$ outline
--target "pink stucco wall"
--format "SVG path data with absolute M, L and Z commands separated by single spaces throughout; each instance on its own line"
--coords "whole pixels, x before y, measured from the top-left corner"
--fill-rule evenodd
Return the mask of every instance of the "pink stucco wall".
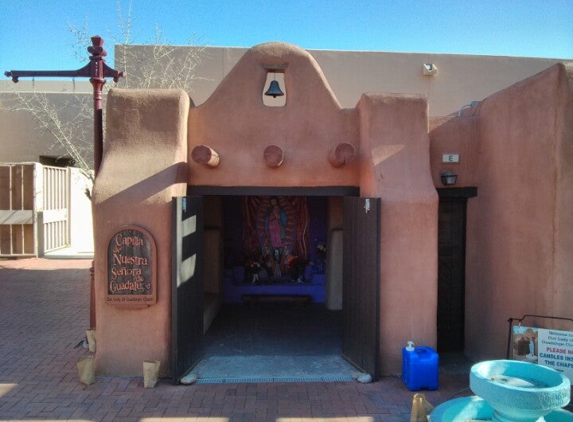
M 381 370 L 383 374 L 395 374 L 401 372 L 401 350 L 409 339 L 420 345 L 436 347 L 437 284 L 437 225 L 438 199 L 430 174 L 428 124 L 426 99 L 420 96 L 364 94 L 359 102 L 361 137 L 361 195 L 382 198 L 381 229 L 380 354 Z
M 189 184 L 224 186 L 360 186 L 361 196 L 382 197 L 380 354 L 381 370 L 383 374 L 396 374 L 401 372 L 401 348 L 409 340 L 434 347 L 436 343 L 437 272 L 437 197 L 430 174 L 427 100 L 420 96 L 383 94 L 362 96 L 355 109 L 341 109 L 320 69 L 310 54 L 296 47 L 272 42 L 255 47 L 246 53 L 207 101 L 190 111 L 189 150 L 204 143 L 222 155 L 219 167 L 211 168 L 194 163 L 190 160 Z M 287 102 L 285 108 L 265 107 L 261 99 L 266 73 L 264 65 L 288 64 L 285 76 Z M 327 160 L 328 154 L 341 142 L 351 142 L 357 149 L 357 160 L 336 169 Z M 277 169 L 268 168 L 263 161 L 263 151 L 269 144 L 276 144 L 285 151 L 285 163 Z
M 416 95 L 364 94 L 353 109 L 341 109 L 314 59 L 304 51 L 286 44 L 273 43 L 257 46 L 246 53 L 207 102 L 191 109 L 188 95 L 175 91 L 112 91 L 108 100 L 108 129 L 103 162 L 94 191 L 94 213 L 96 256 L 97 365 L 99 374 L 140 374 L 143 359 L 161 360 L 164 375 L 168 375 L 170 348 L 171 224 L 171 196 L 184 196 L 187 185 L 292 187 L 359 186 L 361 196 L 381 197 L 380 357 L 382 374 L 400 373 L 400 350 L 407 340 L 431 346 L 436 346 L 437 271 L 437 187 L 441 187 L 439 176 L 443 169 L 458 173 L 457 187 L 477 186 L 479 196 L 468 200 L 466 283 L 466 353 L 475 359 L 504 357 L 508 318 L 531 314 L 572 317 L 573 290 L 571 286 L 573 238 L 573 186 L 573 120 L 573 66 L 560 64 L 497 93 L 458 115 L 434 121 L 429 137 L 427 100 Z M 138 225 L 152 234 L 158 247 L 158 304 L 139 310 L 120 309 L 105 303 L 106 270 L 104 257 L 110 236 L 125 225 Z M 261 100 L 267 65 L 287 65 L 285 76 L 287 99 L 285 107 L 266 107 Z M 338 168 L 328 162 L 329 153 L 341 142 L 353 144 L 357 159 Z M 214 168 L 192 162 L 191 150 L 198 145 L 208 145 L 220 154 L 220 164 Z M 278 145 L 285 153 L 284 163 L 278 168 L 267 167 L 262 154 L 268 145 Z M 460 153 L 460 163 L 442 163 L 442 153 Z
M 312 56 L 299 48 L 282 43 L 270 43 L 254 47 L 246 53 L 205 103 L 191 110 L 189 121 L 189 185 L 235 186 L 309 186 L 358 185 L 357 162 L 337 168 L 332 167 L 327 160 L 329 154 L 340 142 L 348 142 L 358 146 L 357 113 L 355 109 L 342 109 L 339 105 Z M 285 107 L 268 107 L 263 104 L 262 95 L 267 72 L 263 66 L 286 64 L 285 79 L 287 103 Z M 204 144 L 210 147 L 220 154 L 220 164 L 215 168 L 209 168 L 193 162 L 190 155 L 194 147 Z M 268 168 L 263 159 L 264 149 L 270 145 L 277 145 L 285 152 L 284 164 L 278 168 Z
M 107 139 L 105 143 L 102 165 L 94 187 L 93 198 L 95 252 L 96 328 L 97 345 L 96 367 L 99 374 L 124 374 L 141 376 L 143 360 L 158 360 L 162 363 L 161 374 L 168 375 L 170 351 L 171 267 L 171 196 L 182 196 L 186 194 L 187 119 L 190 103 L 188 95 L 180 91 L 153 91 L 111 90 L 108 96 L 107 111 Z M 154 239 L 157 247 L 157 304 L 141 309 L 129 309 L 116 307 L 105 302 L 107 277 L 106 258 L 109 238 L 126 225 L 136 225 L 148 231 Z
M 380 358 L 382 374 L 398 374 L 401 369 L 401 349 L 408 340 L 432 346 L 436 345 L 437 257 L 437 197 L 430 172 L 427 101 L 421 96 L 363 95 L 355 109 L 341 109 L 314 59 L 304 50 L 281 42 L 259 45 L 247 52 L 208 100 L 200 106 L 191 108 L 183 93 L 152 91 L 113 91 L 108 100 L 108 135 L 103 163 L 94 194 L 94 212 L 96 229 L 96 289 L 98 350 L 96 362 L 100 373 L 140 374 L 142 359 L 161 360 L 163 368 L 169 368 L 170 227 L 170 196 L 184 196 L 186 185 L 292 187 L 359 186 L 362 196 L 382 197 L 381 272 Z M 106 241 L 117 228 L 126 224 L 140 225 L 154 235 L 159 254 L 158 303 L 142 311 L 117 309 L 103 302 L 107 272 L 98 256 L 105 256 Z M 286 106 L 269 108 L 263 104 L 262 94 L 267 65 L 285 65 Z M 340 143 L 351 143 L 356 151 L 356 160 L 338 167 L 329 164 L 328 155 Z M 220 155 L 219 166 L 211 167 L 193 162 L 191 152 L 197 145 L 207 145 Z M 278 145 L 285 153 L 284 163 L 278 168 L 267 167 L 262 153 L 270 145 Z M 144 333 L 139 328 L 142 320 L 146 323 Z
M 432 131 L 432 173 L 435 180 L 444 164 L 440 163 L 441 153 L 461 152 L 461 162 L 455 168 L 459 175 L 458 186 L 478 186 L 478 197 L 468 200 L 466 280 L 466 353 L 475 359 L 501 358 L 505 356 L 508 318 L 532 314 L 572 318 L 573 290 L 571 286 L 573 239 L 573 188 L 571 184 L 573 173 L 573 73 L 571 65 L 559 64 L 497 93 L 460 117 L 455 117 Z M 531 325 L 546 326 L 547 320 L 527 320 Z M 559 324 L 551 323 L 551 328 L 559 328 Z

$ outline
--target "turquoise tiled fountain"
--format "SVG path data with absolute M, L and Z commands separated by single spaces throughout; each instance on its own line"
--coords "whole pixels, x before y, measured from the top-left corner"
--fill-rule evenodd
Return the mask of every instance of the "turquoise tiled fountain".
M 571 392 L 571 384 L 568 378 L 553 369 L 532 363 L 506 360 L 494 360 L 477 363 L 470 370 L 470 388 L 478 396 L 459 398 L 446 402 L 437 407 L 430 415 L 430 422 L 457 422 L 477 420 L 489 420 L 496 422 L 573 422 L 573 413 L 561 409 L 569 403 Z

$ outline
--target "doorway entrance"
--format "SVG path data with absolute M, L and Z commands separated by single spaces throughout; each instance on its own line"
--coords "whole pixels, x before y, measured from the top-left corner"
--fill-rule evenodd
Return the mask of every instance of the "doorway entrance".
M 359 299 L 351 294 L 357 290 L 377 293 L 378 278 L 357 276 L 353 282 L 351 275 L 370 266 L 378 268 L 379 243 L 374 242 L 368 249 L 374 258 L 364 260 L 365 255 L 346 252 L 363 247 L 364 238 L 379 232 L 379 199 L 356 198 L 357 187 L 300 188 L 232 188 L 190 187 L 188 191 L 196 196 L 174 199 L 174 219 L 195 219 L 193 235 L 186 234 L 191 230 L 174 230 L 173 298 L 172 322 L 174 361 L 172 369 L 175 383 L 205 355 L 205 340 L 231 320 L 231 336 L 240 337 L 242 323 L 252 327 L 262 327 L 260 321 L 253 325 L 253 318 L 269 323 L 275 320 L 275 327 L 287 341 L 291 331 L 290 344 L 299 341 L 296 333 L 311 330 L 322 320 L 322 329 L 338 331 L 342 334 L 343 355 L 354 365 L 376 377 L 377 373 L 378 339 L 373 334 L 355 336 L 361 326 L 374 333 L 378 331 L 378 296 L 372 295 Z M 295 197 L 307 200 L 316 215 L 323 211 L 322 221 L 309 221 L 308 233 L 321 233 L 317 226 L 324 225 L 323 238 L 306 235 L 311 253 L 303 256 L 300 249 L 287 243 L 300 241 L 299 236 L 285 236 L 280 250 L 258 256 L 256 261 L 265 266 L 267 271 L 261 271 L 255 279 L 250 268 L 253 255 L 237 256 L 233 248 L 233 236 L 224 232 L 239 234 L 244 237 L 251 219 L 244 210 L 235 216 L 237 224 L 226 223 L 221 228 L 212 220 L 216 213 L 211 209 L 213 197 L 221 197 L 218 203 L 233 208 L 232 203 L 253 204 L 255 197 L 266 197 L 260 204 L 282 205 L 290 215 L 304 215 L 297 208 Z M 328 271 L 321 269 L 318 250 L 327 248 L 326 220 L 332 220 L 332 213 L 344 214 L 344 284 L 360 283 L 361 288 L 344 289 L 344 310 L 327 310 L 324 301 Z M 274 295 L 282 302 L 288 288 L 291 296 L 308 295 L 313 303 L 300 308 L 294 303 L 276 303 L 270 298 L 269 303 L 250 305 L 241 301 L 245 294 L 239 293 L 259 288 L 266 299 Z M 326 206 L 328 197 L 344 197 L 344 206 L 339 210 L 329 210 Z M 304 266 L 282 266 L 283 250 L 286 256 L 304 262 Z M 376 216 L 363 225 L 352 223 L 361 220 L 366 201 L 370 201 L 367 214 Z M 210 203 L 205 213 L 191 210 L 189 203 Z M 255 222 L 262 228 L 265 214 L 255 210 Z M 198 283 L 184 281 L 181 272 L 188 275 L 192 272 Z M 293 323 L 289 327 L 281 315 L 290 314 Z M 291 234 L 295 228 L 294 219 L 286 221 Z M 288 210 L 287 202 L 280 198 L 290 196 L 293 209 Z M 218 303 L 213 304 L 209 298 L 218 293 Z M 305 360 L 300 355 L 290 357 L 298 362 Z M 329 255 L 330 260 L 340 260 L 341 255 Z M 214 276 L 218 282 L 218 287 L 207 279 Z M 269 342 L 263 349 L 272 351 L 273 347 Z M 216 239 L 217 247 L 209 243 L 209 238 Z M 310 342 L 317 340 L 313 335 L 306 335 Z M 210 310 L 215 309 L 216 318 L 209 316 Z M 193 335 L 183 335 L 181 331 L 193 331 Z M 174 222 L 174 229 L 186 223 Z M 272 258 L 271 265 L 260 258 Z M 203 247 L 189 243 L 200 243 L 203 237 Z M 248 359 L 257 352 L 253 348 Z M 219 261 L 213 254 L 224 257 Z M 304 315 L 311 319 L 303 322 Z M 283 353 L 283 363 L 288 361 Z M 206 350 L 213 350 L 212 343 Z M 362 286 L 370 282 L 372 287 Z M 260 246 L 268 245 L 261 240 Z M 364 343 L 365 337 L 372 341 Z M 182 330 L 181 325 L 189 326 Z
M 438 189 L 440 199 L 439 206 L 438 241 L 438 306 L 437 325 L 438 339 L 437 344 L 439 353 L 459 353 L 464 351 L 465 286 L 465 271 L 466 219 L 467 199 L 477 195 L 477 188 L 453 188 L 448 189 Z
M 192 371 L 197 376 L 200 383 L 241 382 L 268 382 L 351 381 L 351 374 L 357 370 L 341 356 L 341 311 L 327 309 L 323 303 L 313 303 L 302 306 L 291 303 L 259 303 L 255 305 L 243 304 L 224 304 L 205 335 L 205 356 Z

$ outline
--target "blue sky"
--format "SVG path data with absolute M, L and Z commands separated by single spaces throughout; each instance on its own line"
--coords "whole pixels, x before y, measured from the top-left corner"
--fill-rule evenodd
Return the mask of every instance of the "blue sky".
M 269 41 L 285 41 L 307 49 L 352 50 L 521 56 L 573 59 L 573 0 L 487 0 L 471 2 L 460 0 L 363 0 L 324 0 L 242 1 L 200 0 L 142 1 L 132 0 L 132 16 L 136 18 L 134 31 L 136 43 L 146 43 L 153 39 L 155 26 L 161 28 L 166 39 L 175 44 L 187 44 L 193 36 L 203 45 L 246 47 Z M 0 70 L 61 69 L 77 69 L 87 61 L 87 51 L 83 62 L 74 58 L 72 45 L 75 40 L 69 29 L 69 23 L 81 28 L 87 22 L 89 36 L 97 34 L 106 40 L 105 48 L 111 53 L 113 49 L 110 33 L 118 35 L 117 0 L 76 1 L 0 0 Z M 119 0 L 122 12 L 127 15 L 129 0 Z M 107 64 L 114 65 L 111 54 Z

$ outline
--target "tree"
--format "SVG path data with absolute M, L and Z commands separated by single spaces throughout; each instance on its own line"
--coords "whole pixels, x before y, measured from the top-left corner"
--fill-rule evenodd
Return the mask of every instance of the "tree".
M 74 166 L 78 167 L 84 175 L 93 181 L 93 112 L 91 108 L 90 94 L 65 91 L 58 93 L 48 93 L 13 89 L 8 97 L 2 104 L 3 109 L 12 112 L 26 112 L 32 117 L 41 133 L 49 133 L 54 141 L 50 148 L 61 158 L 67 156 L 71 158 Z
M 108 38 L 115 47 L 115 65 L 111 67 L 124 72 L 124 77 L 119 84 L 122 88 L 177 88 L 192 93 L 192 84 L 196 81 L 195 70 L 205 50 L 204 46 L 196 45 L 193 38 L 187 47 L 177 47 L 170 45 L 157 26 L 152 41 L 139 46 L 135 50 L 136 42 L 133 32 L 135 19 L 132 13 L 132 5 L 130 1 L 125 17 L 119 2 L 117 8 L 119 37 L 108 30 Z M 50 134 L 54 140 L 53 149 L 63 156 L 68 155 L 85 176 L 93 180 L 93 104 L 91 100 L 91 92 L 76 92 L 74 82 L 72 91 L 63 91 L 57 94 L 13 89 L 7 101 L 3 102 L 2 108 L 14 112 L 25 112 L 30 114 L 42 132 Z M 86 47 L 91 44 L 87 21 L 81 28 L 70 24 L 69 29 L 72 38 L 73 56 L 86 63 Z M 108 90 L 113 86 L 109 81 L 104 86 L 104 101 Z

